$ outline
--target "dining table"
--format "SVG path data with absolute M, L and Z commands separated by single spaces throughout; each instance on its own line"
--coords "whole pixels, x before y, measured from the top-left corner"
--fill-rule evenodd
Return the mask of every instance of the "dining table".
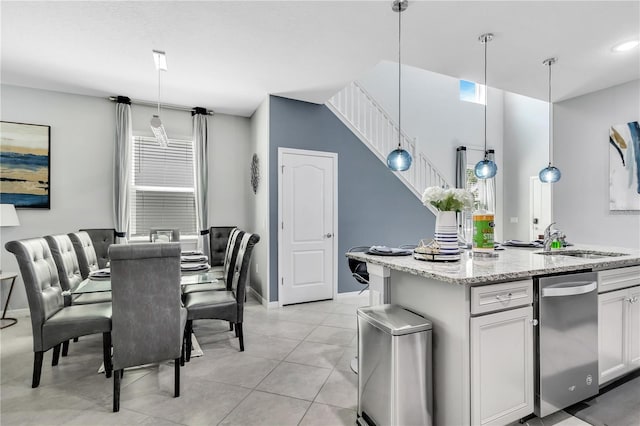
M 78 287 L 71 292 L 72 295 L 80 294 L 106 292 L 111 291 L 111 280 L 105 269 L 102 269 L 106 272 L 100 276 L 90 276 L 79 284 Z M 187 285 L 194 285 L 216 283 L 220 275 L 214 272 L 202 271 L 197 272 L 187 271 L 188 272 L 183 271 L 181 275 L 180 285 L 183 287 Z

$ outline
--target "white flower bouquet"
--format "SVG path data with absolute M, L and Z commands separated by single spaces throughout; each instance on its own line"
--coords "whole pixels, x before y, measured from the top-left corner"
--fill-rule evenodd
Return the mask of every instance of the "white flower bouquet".
M 425 206 L 432 205 L 440 211 L 454 211 L 459 212 L 463 210 L 469 210 L 473 208 L 474 204 L 474 197 L 472 193 L 464 189 L 454 188 L 446 189 L 434 186 L 426 188 L 422 196 L 422 201 Z

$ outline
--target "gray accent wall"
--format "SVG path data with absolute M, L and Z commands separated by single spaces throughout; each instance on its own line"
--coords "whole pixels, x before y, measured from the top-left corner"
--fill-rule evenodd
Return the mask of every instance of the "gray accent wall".
M 336 233 L 338 240 L 338 293 L 362 290 L 363 286 L 357 283 L 351 274 L 344 254 L 350 247 L 364 245 L 379 245 L 398 246 L 404 244 L 417 244 L 420 238 L 432 238 L 436 218 L 420 201 L 326 106 L 272 96 L 270 100 L 269 137 L 269 179 L 271 183 L 269 197 L 269 223 L 270 233 L 269 246 L 270 301 L 278 301 L 278 188 L 278 175 L 277 171 L 278 151 L 279 147 L 332 152 L 338 153 L 338 226 Z

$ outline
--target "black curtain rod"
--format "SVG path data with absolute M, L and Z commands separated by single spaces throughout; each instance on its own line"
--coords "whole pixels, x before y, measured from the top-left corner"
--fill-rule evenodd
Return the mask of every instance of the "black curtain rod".
M 183 111 L 190 112 L 193 114 L 196 113 L 211 115 L 214 115 L 214 111 L 199 107 L 188 107 L 176 105 L 168 104 L 161 104 L 161 108 Z M 133 100 L 126 97 L 120 96 L 111 96 L 107 98 L 114 102 L 121 102 L 145 106 L 157 107 L 157 102 L 152 102 L 140 100 Z

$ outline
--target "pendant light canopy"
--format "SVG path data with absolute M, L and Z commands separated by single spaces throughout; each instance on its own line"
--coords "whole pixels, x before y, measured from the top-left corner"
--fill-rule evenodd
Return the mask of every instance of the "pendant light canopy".
M 561 173 L 560 170 L 552 165 L 553 145 L 552 146 L 553 138 L 553 110 L 551 98 L 551 66 L 557 62 L 557 58 L 549 58 L 543 61 L 543 65 L 548 65 L 549 69 L 549 88 L 548 97 L 549 119 L 549 161 L 548 166 L 542 169 L 539 173 L 539 178 L 542 183 L 554 183 L 559 181 L 561 177 Z
M 164 127 L 160 118 L 160 81 L 161 71 L 167 71 L 166 57 L 165 52 L 161 51 L 153 50 L 154 61 L 158 72 L 158 94 L 157 115 L 154 115 L 150 121 L 150 127 L 157 141 L 162 148 L 168 147 L 169 141 Z
M 405 171 L 409 169 L 412 162 L 412 158 L 409 152 L 403 149 L 401 145 L 402 138 L 401 127 L 401 63 L 401 16 L 403 11 L 407 9 L 408 5 L 408 0 L 395 0 L 392 5 L 392 10 L 398 13 L 398 147 L 387 156 L 387 166 L 394 171 Z
M 475 176 L 479 179 L 487 179 L 495 177 L 497 173 L 497 166 L 494 161 L 493 161 L 488 158 L 487 143 L 487 96 L 488 92 L 487 81 L 487 44 L 492 41 L 494 36 L 490 33 L 480 35 L 478 39 L 484 46 L 484 126 L 484 158 L 475 165 L 474 172 Z

